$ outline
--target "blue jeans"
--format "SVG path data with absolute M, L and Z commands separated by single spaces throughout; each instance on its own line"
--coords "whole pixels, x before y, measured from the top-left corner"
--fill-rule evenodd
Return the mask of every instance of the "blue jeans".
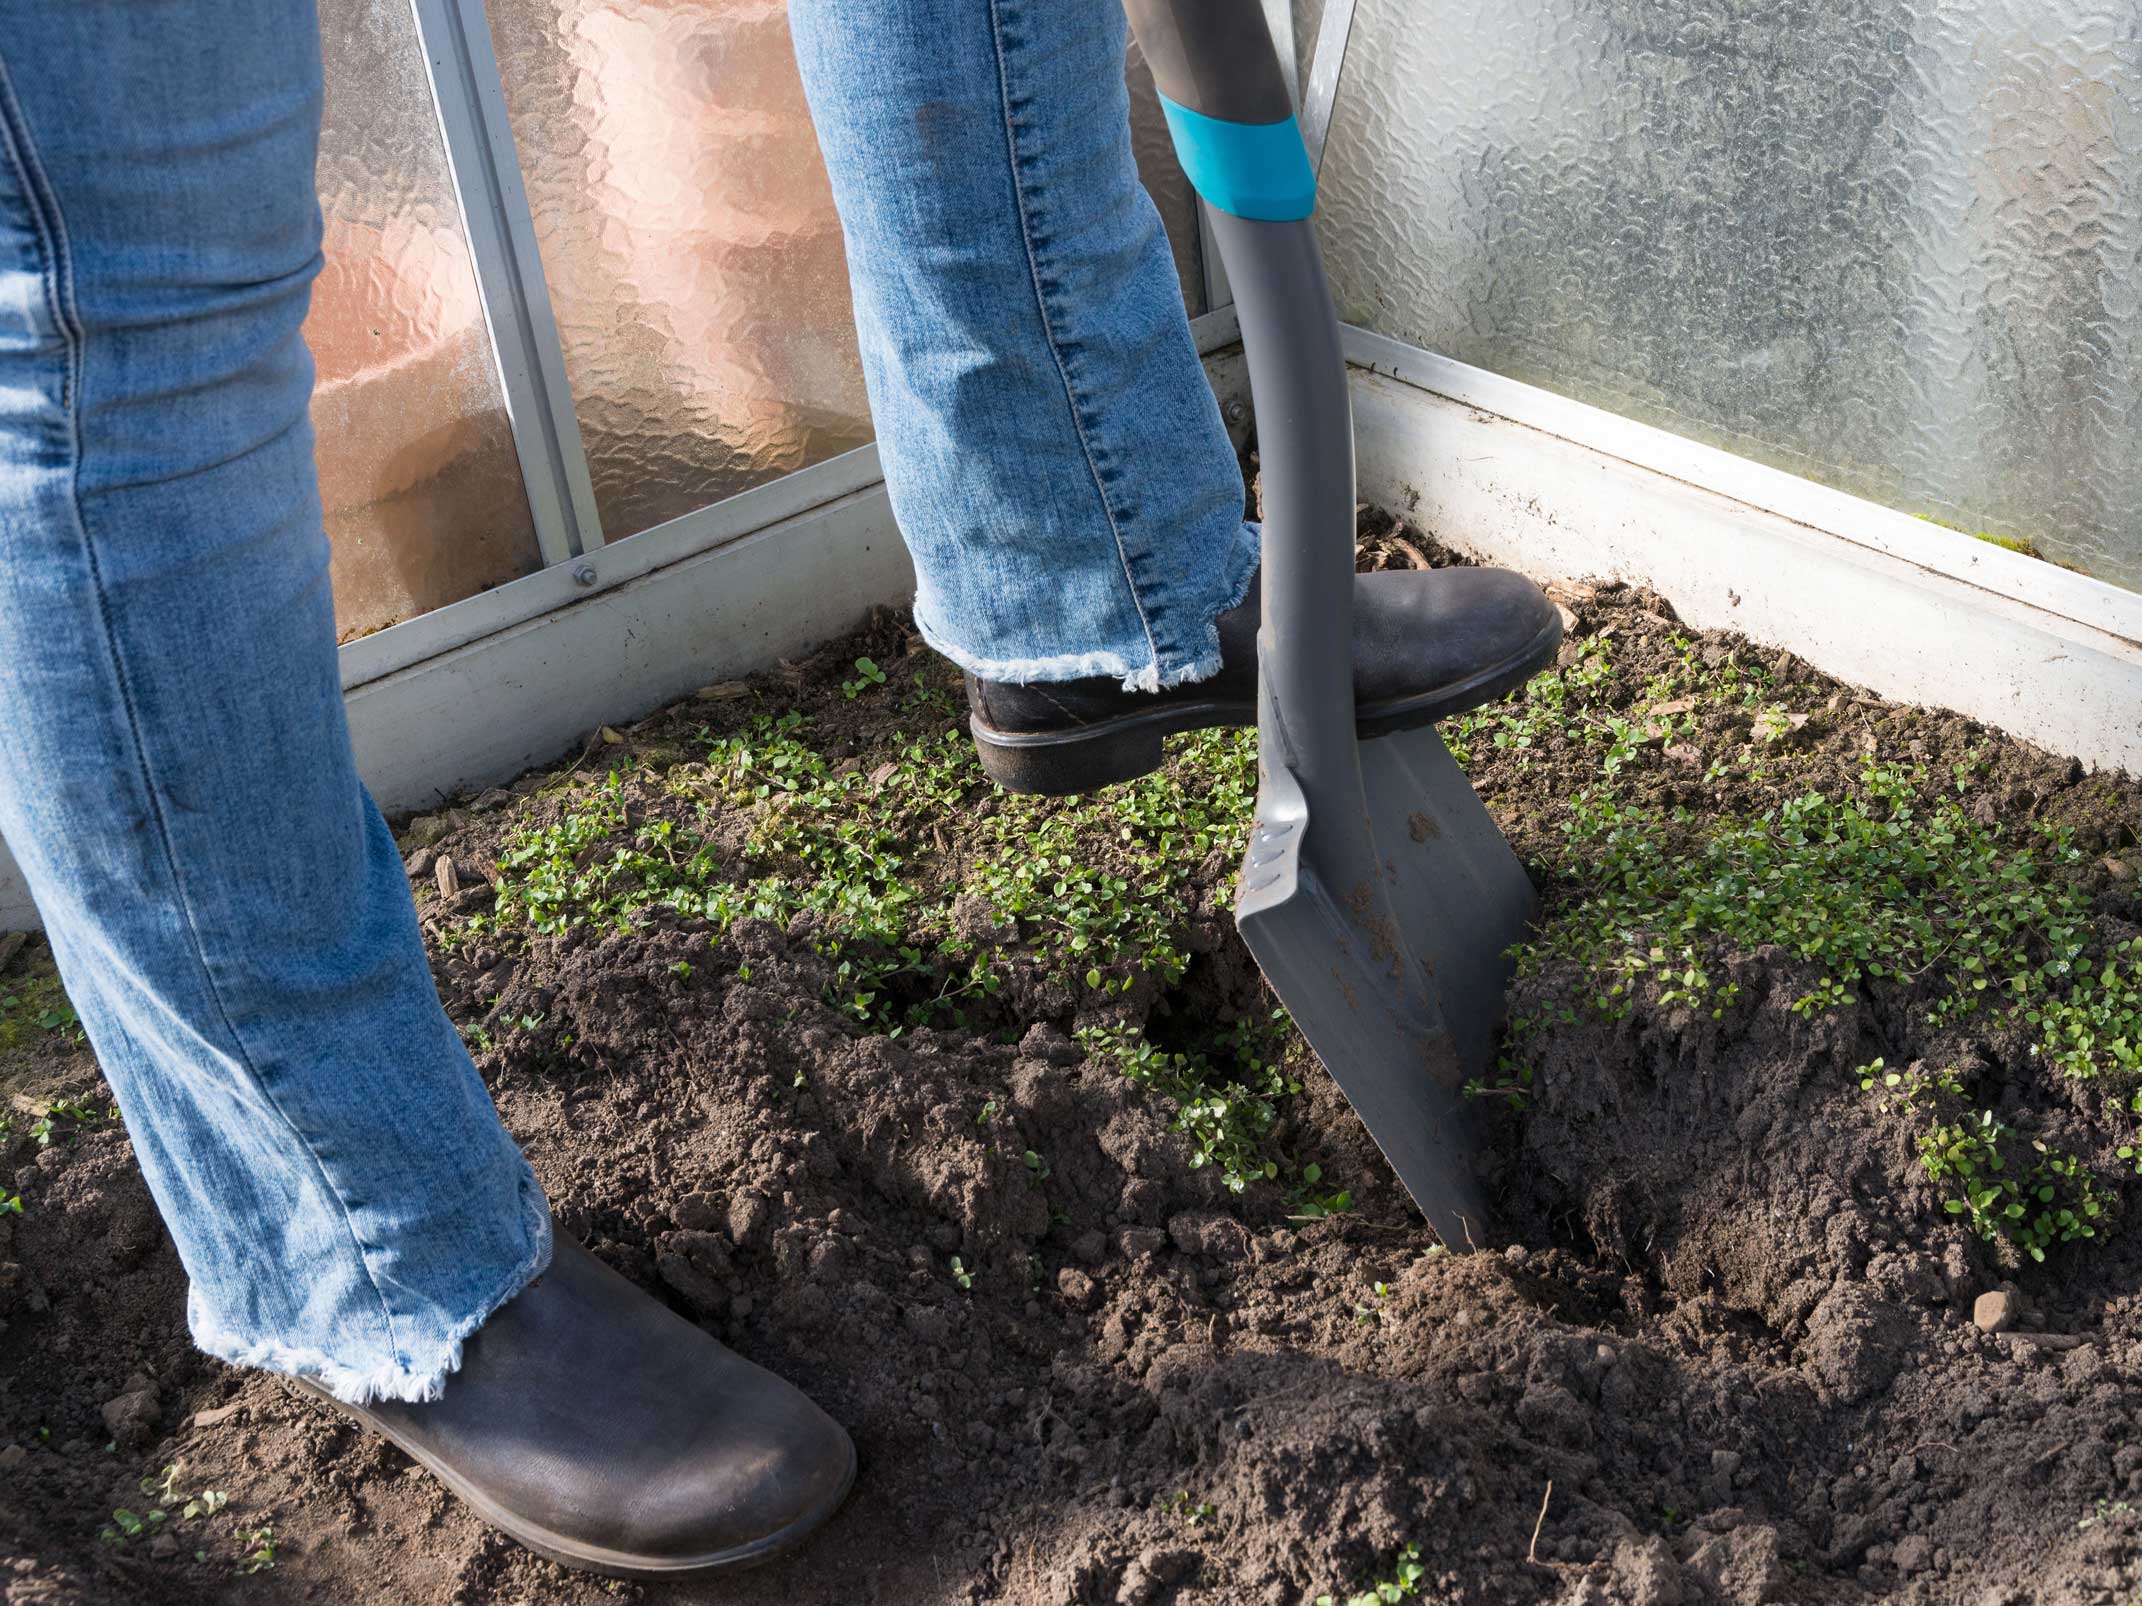
M 313 176 L 321 90 L 316 21 L 304 0 L 0 0 L 0 830 L 20 862 L 191 1281 L 189 1324 L 202 1347 L 226 1360 L 311 1376 L 346 1400 L 435 1398 L 470 1332 L 548 1263 L 549 1211 L 435 996 L 396 846 L 354 771 L 340 693 L 308 401 L 313 371 L 300 334 L 321 239 Z M 1232 457 L 1193 352 L 1158 220 L 1133 174 L 1120 72 L 1125 30 L 1116 0 L 796 0 L 794 29 L 847 230 L 882 457 L 920 578 L 919 614 L 934 643 L 973 670 L 1019 680 L 1104 674 L 1155 687 L 1215 668 L 1214 616 L 1239 597 L 1255 561 Z
M 1208 677 L 1220 666 L 1213 618 L 1242 598 L 1258 560 L 1255 532 L 1244 526 L 1241 478 L 1191 340 L 1163 227 L 1135 174 L 1123 73 L 1128 30 L 1120 0 L 790 0 L 798 59 L 845 233 L 859 340 L 888 489 L 917 570 L 916 622 L 933 647 L 984 678 L 1028 682 L 1111 675 L 1138 690 Z

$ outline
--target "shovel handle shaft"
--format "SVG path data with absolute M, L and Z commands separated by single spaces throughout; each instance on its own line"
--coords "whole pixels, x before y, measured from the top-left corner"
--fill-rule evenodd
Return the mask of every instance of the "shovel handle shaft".
M 1262 617 L 1260 640 L 1260 761 L 1283 763 L 1297 774 L 1313 816 L 1328 823 L 1308 850 L 1326 873 L 1347 887 L 1377 875 L 1362 796 L 1354 718 L 1352 617 L 1354 593 L 1354 444 L 1344 356 L 1313 228 L 1308 222 L 1264 222 L 1221 215 L 1213 226 L 1236 298 L 1257 421 L 1263 500 Z
M 1124 0 L 1131 24 L 1152 71 L 1178 156 L 1195 189 L 1210 206 L 1233 217 L 1289 222 L 1310 216 L 1315 200 L 1315 178 L 1259 0 Z

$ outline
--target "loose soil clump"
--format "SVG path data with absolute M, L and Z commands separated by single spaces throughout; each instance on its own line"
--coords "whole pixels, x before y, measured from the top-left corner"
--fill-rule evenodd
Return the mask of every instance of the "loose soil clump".
M 1542 926 L 1521 960 L 1504 1059 L 1480 1089 L 1497 1237 L 1438 1245 L 1275 1007 L 1231 927 L 1232 882 L 1255 773 L 1247 734 L 1186 740 L 1163 775 L 1093 800 L 1052 804 L 994 794 L 964 747 L 956 679 L 889 615 L 806 663 L 597 735 L 577 761 L 408 824 L 403 840 L 442 995 L 568 1232 L 715 1335 L 806 1388 L 856 1434 L 863 1472 L 850 1507 L 801 1556 L 723 1584 L 640 1589 L 567 1574 L 489 1533 L 406 1459 L 275 1380 L 209 1362 L 184 1337 L 182 1276 L 39 942 L 0 967 L 0 1318 L 0 1591 L 7 1601 L 239 1600 L 1221 1603 L 1424 1599 L 1473 1603 L 2102 1602 L 2141 1589 L 2142 1236 L 2132 1230 L 2135 878 L 2142 790 L 1939 712 L 1892 706 L 1734 637 L 1689 631 L 1641 590 L 1559 585 L 1571 637 L 1556 671 L 1445 733 L 1543 886 Z M 1427 534 L 1373 510 L 1362 518 L 1365 568 L 1452 562 Z

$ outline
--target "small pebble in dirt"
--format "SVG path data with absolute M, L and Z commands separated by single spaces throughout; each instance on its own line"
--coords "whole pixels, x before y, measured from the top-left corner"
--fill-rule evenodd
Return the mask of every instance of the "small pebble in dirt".
M 433 868 L 436 887 L 441 898 L 452 898 L 458 896 L 462 886 L 456 865 L 451 856 L 440 855 Z
M 1601 1344 L 1596 1347 L 1593 1358 L 1600 1367 L 1605 1368 L 1613 1366 L 1618 1358 L 1616 1350 L 1612 1346 L 1605 1344 Z
M 2006 1291 L 1992 1291 L 1979 1296 L 1973 1306 L 1973 1322 L 1980 1330 L 1990 1333 L 2004 1332 L 2013 1325 L 2017 1314 L 2015 1297 Z
M 405 862 L 405 871 L 411 880 L 418 880 L 430 874 L 438 856 L 433 849 L 427 847 L 416 850 Z

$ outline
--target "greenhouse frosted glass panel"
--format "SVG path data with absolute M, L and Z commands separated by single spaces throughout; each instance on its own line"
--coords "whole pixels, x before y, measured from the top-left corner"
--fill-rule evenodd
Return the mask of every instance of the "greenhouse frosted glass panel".
M 2050 555 L 2134 587 L 2142 575 L 2142 7 L 2120 0 L 1361 0 L 1323 173 L 1320 223 L 1343 316 L 1362 325 L 1969 530 L 2030 540 Z
M 872 435 L 852 324 L 839 228 L 797 73 L 781 0 L 489 0 L 489 16 L 606 538 L 618 539 L 868 441 Z M 1172 162 L 1147 78 L 1136 122 L 1139 148 L 1156 200 L 1171 223 L 1185 285 L 1198 283 L 1190 191 Z
M 323 0 L 320 10 L 325 72 L 325 112 L 317 175 L 325 228 L 323 267 L 304 331 L 319 375 L 312 409 L 338 625 L 347 640 L 532 571 L 540 558 L 423 60 L 406 0 Z
M 618 539 L 868 441 L 871 432 L 849 308 L 838 224 L 810 126 L 780 0 L 489 0 L 488 12 L 606 539 Z

